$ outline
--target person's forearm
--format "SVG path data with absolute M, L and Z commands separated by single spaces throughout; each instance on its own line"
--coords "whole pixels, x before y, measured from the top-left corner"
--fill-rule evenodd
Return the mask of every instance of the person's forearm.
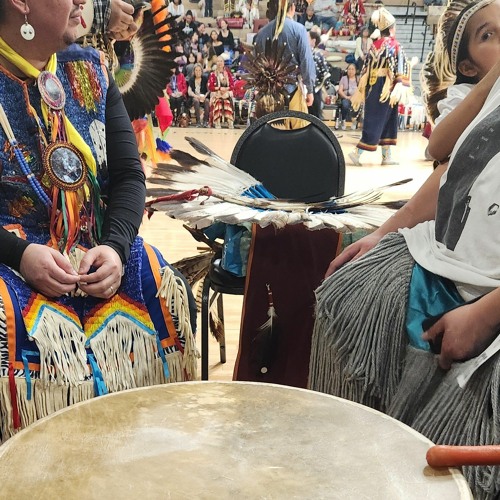
M 498 71 L 491 70 L 480 82 L 479 81 L 459 105 L 446 116 L 433 130 L 429 139 L 428 153 L 437 160 L 442 161 L 449 157 L 458 139 L 467 127 L 477 115 L 482 108 L 487 97 L 498 77 Z
M 21 259 L 24 251 L 29 244 L 30 243 L 20 238 L 2 227 L 0 227 L 0 262 L 18 271 L 19 269 Z
M 474 308 L 478 314 L 478 317 L 482 318 L 490 329 L 498 331 L 500 328 L 500 288 L 498 288 L 485 295 L 474 304 Z
M 441 176 L 445 171 L 448 165 L 444 164 L 438 166 L 411 199 L 381 226 L 373 233 L 383 236 L 391 232 L 394 232 L 401 228 L 407 227 L 410 228 L 422 222 L 435 219 L 436 210 Z

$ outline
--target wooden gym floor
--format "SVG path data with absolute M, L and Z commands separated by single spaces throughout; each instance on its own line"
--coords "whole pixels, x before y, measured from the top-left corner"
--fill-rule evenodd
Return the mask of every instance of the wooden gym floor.
M 346 160 L 346 174 L 345 193 L 383 185 L 402 179 L 413 178 L 412 182 L 391 190 L 385 198 L 394 200 L 408 198 L 419 188 L 432 171 L 432 163 L 425 160 L 424 155 L 427 139 L 423 138 L 420 131 L 403 131 L 398 134 L 398 146 L 394 148 L 393 157 L 400 161 L 399 165 L 382 167 L 380 150 L 374 153 L 364 153 L 361 158 L 363 167 L 350 166 Z M 141 236 L 160 250 L 168 261 L 172 263 L 185 257 L 197 254 L 198 244 L 182 226 L 182 222 L 172 219 L 161 213 L 157 213 L 149 220 L 145 216 L 140 232 Z M 242 297 L 224 295 L 224 306 L 226 329 L 226 342 L 227 362 L 223 366 L 219 361 L 218 343 L 211 337 L 210 346 L 209 376 L 211 380 L 231 380 L 238 347 L 240 318 L 242 305 Z M 222 157 L 229 160 L 233 149 L 243 130 L 183 128 L 171 128 L 168 133 L 166 139 L 174 148 L 184 150 L 196 154 L 185 140 L 185 136 L 193 136 L 200 140 Z M 340 131 L 335 131 L 343 150 L 345 157 L 352 150 L 360 136 L 360 131 Z M 198 317 L 198 328 L 201 321 Z

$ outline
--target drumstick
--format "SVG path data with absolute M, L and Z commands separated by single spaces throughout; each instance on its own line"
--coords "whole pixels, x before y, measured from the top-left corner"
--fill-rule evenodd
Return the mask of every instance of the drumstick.
M 426 458 L 429 465 L 435 467 L 451 467 L 469 465 L 500 465 L 500 445 L 466 446 L 453 446 L 437 445 L 432 447 L 427 451 Z

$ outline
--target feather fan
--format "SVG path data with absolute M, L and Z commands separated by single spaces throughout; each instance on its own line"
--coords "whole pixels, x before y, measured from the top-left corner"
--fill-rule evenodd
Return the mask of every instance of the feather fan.
M 162 5 L 156 11 L 143 11 L 143 21 L 138 31 L 129 42 L 115 42 L 114 49 L 118 63 L 114 73 L 115 80 L 122 94 L 125 105 L 131 120 L 140 118 L 154 110 L 167 84 L 171 73 L 170 69 L 176 65 L 172 48 L 179 32 L 175 19 L 171 17 L 166 17 L 166 6 L 162 0 Z
M 106 34 L 89 34 L 82 32 L 84 36 L 81 40 L 82 45 L 89 46 L 104 51 L 108 59 L 111 72 L 123 97 L 125 106 L 132 121 L 152 112 L 158 103 L 158 98 L 162 96 L 169 79 L 171 73 L 170 69 L 175 66 L 173 47 L 180 34 L 175 17 L 169 16 L 165 0 L 151 0 L 151 4 L 141 0 L 129 0 L 136 10 L 134 16 L 140 27 L 136 34 L 128 41 L 111 41 Z M 89 0 L 85 9 L 93 9 Z M 87 26 L 86 33 L 91 28 Z
M 230 224 L 255 223 L 263 227 L 272 224 L 277 227 L 293 224 L 303 223 L 310 229 L 333 228 L 340 232 L 353 232 L 360 228 L 369 229 L 380 226 L 395 210 L 376 203 L 387 189 L 407 183 L 412 179 L 406 179 L 383 186 L 328 199 L 321 202 L 307 203 L 284 199 L 277 199 L 255 178 L 227 162 L 200 142 L 191 138 L 186 138 L 196 150 L 209 156 L 202 162 L 186 152 L 173 151 L 172 156 L 180 165 L 159 164 L 148 181 L 155 184 L 154 190 L 148 190 L 148 196 L 153 194 L 157 197 L 145 203 L 150 215 L 155 211 L 163 211 L 172 217 L 183 220 L 199 228 L 204 228 L 217 221 Z M 162 192 L 159 186 L 163 186 L 163 195 L 157 196 Z

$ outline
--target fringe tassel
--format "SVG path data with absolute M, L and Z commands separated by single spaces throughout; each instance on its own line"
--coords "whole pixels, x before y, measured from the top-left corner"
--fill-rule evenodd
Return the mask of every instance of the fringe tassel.
M 162 279 L 156 296 L 166 300 L 171 314 L 179 319 L 177 328 L 180 336 L 184 339 L 183 367 L 185 371 L 187 380 L 194 380 L 197 376 L 197 360 L 200 356 L 199 352 L 196 346 L 195 338 L 191 326 L 187 291 L 183 281 L 175 276 L 174 271 L 168 265 L 162 269 Z
M 34 395 L 31 400 L 27 400 L 27 389 L 26 380 L 21 377 L 13 378 L 17 395 L 16 402 L 19 409 L 20 421 L 20 427 L 24 428 L 42 418 L 70 405 L 93 398 L 93 384 L 91 380 L 85 382 L 76 387 L 57 385 L 51 383 L 47 384 L 38 379 L 33 380 L 32 388 Z M 10 381 L 6 378 L 0 378 L 0 442 L 3 442 L 14 435 L 18 430 L 13 424 L 12 416 L 13 412 L 13 407 L 10 395 Z
M 361 105 L 365 100 L 365 96 L 366 88 L 368 81 L 368 71 L 365 72 L 360 78 L 357 89 L 353 95 L 351 101 L 351 103 L 353 110 L 358 111 Z
M 145 332 L 134 323 L 123 316 L 119 316 L 110 321 L 104 330 L 90 340 L 90 345 L 108 390 L 114 392 L 148 385 L 148 381 L 154 379 L 155 364 L 151 361 L 155 359 L 155 337 Z M 134 350 L 134 363 L 131 358 L 132 346 Z
M 54 381 L 60 384 L 67 384 L 75 386 L 83 382 L 90 375 L 85 348 L 86 337 L 82 331 L 73 323 L 62 316 L 45 308 L 39 321 L 39 325 L 35 333 L 32 337 L 36 342 L 40 352 L 40 379 L 45 382 Z
M 390 98 L 391 94 L 392 78 L 388 75 L 387 74 L 382 91 L 380 97 L 380 102 L 385 102 Z

